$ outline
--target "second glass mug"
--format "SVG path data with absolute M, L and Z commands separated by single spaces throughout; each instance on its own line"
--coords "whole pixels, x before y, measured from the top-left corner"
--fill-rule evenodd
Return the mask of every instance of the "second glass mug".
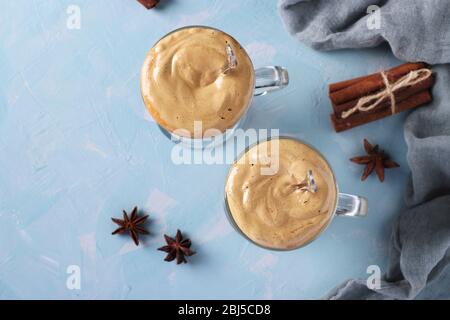
M 258 96 L 262 96 L 285 87 L 289 84 L 289 76 L 286 68 L 279 66 L 266 66 L 257 69 L 253 68 L 254 72 L 254 90 L 253 97 Z M 168 131 L 157 122 L 159 128 L 166 137 L 177 143 L 181 143 L 187 147 L 197 149 L 204 149 L 219 146 L 233 135 L 236 129 L 240 127 L 252 102 L 252 98 L 245 108 L 245 110 L 240 118 L 235 124 L 220 135 L 211 137 L 195 138 L 187 138 Z M 205 26 L 187 26 L 172 31 L 164 36 L 156 42 L 155 46 L 162 40 L 174 33 L 186 29 L 195 28 L 208 29 L 222 32 L 231 37 L 230 35 L 216 28 Z M 143 75 L 145 63 L 141 72 Z
M 227 185 L 233 166 L 251 149 L 262 143 L 269 142 L 275 139 L 279 141 L 284 140 L 290 140 L 307 146 L 317 154 L 327 165 L 331 169 L 336 192 L 336 197 L 332 212 L 325 226 L 310 240 L 297 246 L 290 248 L 277 248 L 264 245 L 250 238 L 239 226 L 235 220 L 231 211 L 227 195 L 226 187 L 225 186 L 224 200 L 225 212 L 230 223 L 236 231 L 249 241 L 254 244 L 265 249 L 280 251 L 289 251 L 301 248 L 309 244 L 318 238 L 328 227 L 331 223 L 334 217 L 338 216 L 345 217 L 366 217 L 368 214 L 368 200 L 364 197 L 340 192 L 334 171 L 326 158 L 318 149 L 302 140 L 292 136 L 277 136 L 261 140 L 254 143 L 247 147 L 241 154 L 237 156 L 233 164 L 231 165 L 227 175 L 225 185 Z

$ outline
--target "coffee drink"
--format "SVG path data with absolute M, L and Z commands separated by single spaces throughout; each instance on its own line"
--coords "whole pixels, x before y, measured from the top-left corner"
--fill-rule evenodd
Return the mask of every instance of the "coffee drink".
M 201 121 L 202 127 L 202 135 L 206 133 L 209 128 L 221 132 L 233 127 L 240 119 L 245 112 L 252 99 L 255 81 L 255 77 L 252 63 L 246 52 L 235 39 L 223 32 L 215 29 L 204 27 L 188 27 L 172 32 L 157 43 L 149 52 L 142 67 L 141 76 L 141 90 L 145 105 L 157 123 L 171 134 L 178 129 L 185 129 L 183 136 L 194 137 L 194 121 Z M 226 48 L 229 47 L 237 63 L 233 70 L 228 68 L 230 55 Z
M 326 160 L 312 147 L 291 138 L 281 138 L 262 142 L 252 147 L 231 167 L 226 184 L 226 198 L 230 215 L 238 228 L 252 241 L 264 247 L 285 250 L 300 247 L 310 242 L 326 227 L 333 216 L 337 200 L 337 188 L 333 172 Z M 266 175 L 262 169 L 267 166 L 267 158 L 278 161 L 277 170 L 274 174 Z M 308 171 L 314 180 L 315 189 L 308 188 Z

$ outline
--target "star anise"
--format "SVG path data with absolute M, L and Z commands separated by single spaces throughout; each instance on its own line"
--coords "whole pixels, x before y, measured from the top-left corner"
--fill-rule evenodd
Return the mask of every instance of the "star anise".
M 150 9 L 156 6 L 159 2 L 159 0 L 138 0 L 140 3 L 148 9 Z
M 383 151 L 379 149 L 378 145 L 373 146 L 367 139 L 364 139 L 364 148 L 368 155 L 355 157 L 349 160 L 355 163 L 363 165 L 366 165 L 362 176 L 360 181 L 364 181 L 372 173 L 374 169 L 380 181 L 383 182 L 384 180 L 384 169 L 387 169 L 399 167 L 399 164 L 390 159 L 388 155 Z
M 118 234 L 124 234 L 126 231 L 130 235 L 136 245 L 139 245 L 139 234 L 148 234 L 148 231 L 141 225 L 148 219 L 148 215 L 138 217 L 138 208 L 134 207 L 129 217 L 127 213 L 124 209 L 123 212 L 123 220 L 121 219 L 111 218 L 113 222 L 120 226 L 112 233 L 113 235 Z
M 157 249 L 168 253 L 164 260 L 169 262 L 172 261 L 176 258 L 177 264 L 188 263 L 184 256 L 191 256 L 196 253 L 190 249 L 191 245 L 190 239 L 183 239 L 182 235 L 180 230 L 177 230 L 175 239 L 164 234 L 165 241 L 168 244 L 164 246 Z

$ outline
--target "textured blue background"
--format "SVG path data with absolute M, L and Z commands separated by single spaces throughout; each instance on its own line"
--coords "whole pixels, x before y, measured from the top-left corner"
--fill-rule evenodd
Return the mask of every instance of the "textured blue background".
M 376 263 L 385 271 L 391 222 L 403 205 L 403 193 L 408 174 L 402 130 L 403 114 L 340 134 L 333 133 L 328 118 L 331 109 L 327 97 L 327 83 L 379 70 L 399 63 L 386 48 L 328 53 L 315 52 L 299 43 L 285 32 L 276 10 L 276 1 L 262 0 L 163 0 L 159 9 L 148 11 L 134 0 L 1 0 L 0 25 L 0 298 L 261 298 L 265 299 L 318 298 L 347 277 L 367 277 L 366 267 Z M 174 28 L 193 24 L 215 26 L 235 36 L 248 50 L 256 66 L 279 64 L 289 68 L 291 79 L 290 87 L 272 95 L 255 99 L 244 126 L 251 128 L 280 128 L 282 134 L 294 135 L 315 145 L 327 156 L 334 167 L 342 191 L 364 195 L 370 200 L 370 216 L 365 219 L 336 218 L 330 227 L 317 241 L 302 249 L 290 252 L 271 252 L 252 245 L 233 230 L 226 219 L 223 207 L 223 189 L 228 166 L 174 166 L 170 160 L 171 144 L 160 132 L 143 107 L 139 87 L 139 72 L 146 53 L 156 40 Z M 383 145 L 403 167 L 388 172 L 385 184 L 380 184 L 373 175 L 364 184 L 359 181 L 362 167 L 349 163 L 349 157 L 363 153 L 361 142 L 364 137 Z M 114 227 L 109 217 L 121 215 L 121 209 L 131 209 L 135 204 L 151 215 L 151 235 L 145 239 L 145 246 L 135 247 L 129 239 L 110 235 Z M 163 262 L 164 253 L 155 250 L 163 243 L 161 234 L 173 234 L 177 228 L 184 229 L 191 238 L 198 253 L 186 266 Z M 67 8 L 71 3 L 81 7 L 81 30 L 69 30 L 66 26 Z M 70 265 L 80 265 L 82 279 L 81 290 L 68 290 L 66 268 Z

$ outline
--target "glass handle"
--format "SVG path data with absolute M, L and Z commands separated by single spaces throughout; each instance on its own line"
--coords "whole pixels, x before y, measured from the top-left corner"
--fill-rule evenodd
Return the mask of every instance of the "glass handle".
M 281 89 L 285 87 L 289 84 L 289 78 L 287 69 L 277 66 L 267 66 L 255 70 L 256 83 L 254 92 L 254 96 L 260 96 L 265 95 L 270 92 Z
M 338 203 L 336 211 L 336 215 L 342 216 L 359 217 L 366 217 L 368 213 L 368 202 L 366 198 L 358 196 L 347 194 L 340 193 L 338 197 Z

